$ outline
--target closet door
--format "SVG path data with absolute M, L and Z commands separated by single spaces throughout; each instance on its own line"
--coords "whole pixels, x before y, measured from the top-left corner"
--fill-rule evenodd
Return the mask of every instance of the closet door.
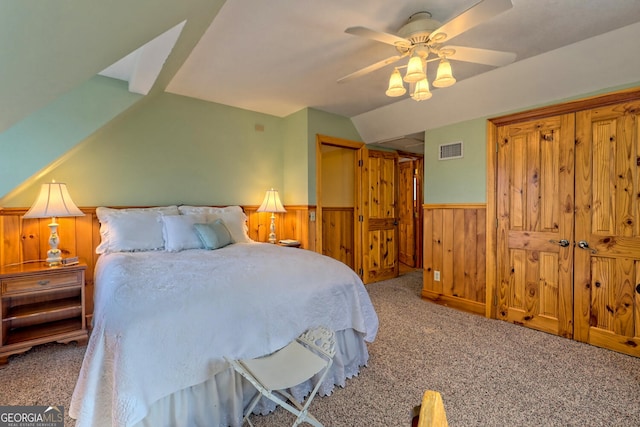
M 497 318 L 547 332 L 570 338 L 573 332 L 572 278 L 573 266 L 573 227 L 574 141 L 575 123 L 573 113 L 539 120 L 503 126 L 498 129 L 496 209 L 497 217 L 497 286 L 495 298 L 497 305 Z
M 575 339 L 640 357 L 640 100 L 576 113 L 576 186 L 575 313 Z

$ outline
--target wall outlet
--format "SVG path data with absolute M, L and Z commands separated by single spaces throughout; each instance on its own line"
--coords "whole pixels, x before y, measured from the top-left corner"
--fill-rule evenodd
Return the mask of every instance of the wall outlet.
M 440 281 L 440 271 L 434 271 L 434 280 L 436 281 Z

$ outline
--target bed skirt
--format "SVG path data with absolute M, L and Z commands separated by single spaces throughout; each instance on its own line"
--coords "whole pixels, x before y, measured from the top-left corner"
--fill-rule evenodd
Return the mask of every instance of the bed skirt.
M 257 391 L 252 385 L 230 367 L 206 382 L 176 392 L 154 403 L 146 417 L 134 427 L 180 427 L 203 426 L 238 427 L 242 425 L 243 411 Z M 317 393 L 321 396 L 330 395 L 336 385 L 344 387 L 346 379 L 358 375 L 360 367 L 366 366 L 369 356 L 363 335 L 351 329 L 336 332 L 336 354 L 330 371 Z M 315 385 L 315 378 L 291 389 L 293 396 L 300 400 L 310 392 Z M 257 406 L 253 413 L 266 415 L 275 409 L 275 404 L 264 397 Z

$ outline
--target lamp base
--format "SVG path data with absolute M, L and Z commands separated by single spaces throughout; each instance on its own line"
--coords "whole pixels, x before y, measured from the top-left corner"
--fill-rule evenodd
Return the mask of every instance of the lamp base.
M 277 240 L 275 231 L 276 227 L 275 222 L 275 213 L 272 213 L 271 215 L 270 232 L 269 237 L 268 239 L 270 243 L 275 244 Z
M 46 261 L 50 267 L 53 266 L 61 265 L 62 261 L 61 251 L 58 249 L 50 249 L 47 253 L 47 257 Z
M 49 266 L 53 266 L 60 265 L 62 260 L 61 251 L 58 247 L 59 243 L 59 239 L 57 231 L 58 225 L 54 216 L 51 223 L 47 225 L 50 229 L 49 243 L 50 248 L 47 252 L 47 257 L 46 261 Z

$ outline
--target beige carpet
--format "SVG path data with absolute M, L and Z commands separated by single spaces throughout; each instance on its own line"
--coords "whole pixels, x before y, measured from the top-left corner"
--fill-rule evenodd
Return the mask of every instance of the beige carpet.
M 370 345 L 371 360 L 358 377 L 348 380 L 346 388 L 337 388 L 330 397 L 317 397 L 310 410 L 327 426 L 410 426 L 411 408 L 419 403 L 424 390 L 433 389 L 442 392 L 450 426 L 640 426 L 640 359 L 635 358 L 509 324 L 439 306 L 420 299 L 421 272 L 413 272 L 396 279 L 367 286 L 380 318 L 380 330 L 376 341 Z M 0 404 L 17 405 L 64 405 L 66 410 L 85 348 L 53 344 L 37 347 L 23 355 L 12 357 L 8 367 L 0 371 Z M 252 416 L 255 427 L 292 425 L 293 416 L 279 408 L 269 416 Z M 67 426 L 74 426 L 73 421 L 68 419 Z

